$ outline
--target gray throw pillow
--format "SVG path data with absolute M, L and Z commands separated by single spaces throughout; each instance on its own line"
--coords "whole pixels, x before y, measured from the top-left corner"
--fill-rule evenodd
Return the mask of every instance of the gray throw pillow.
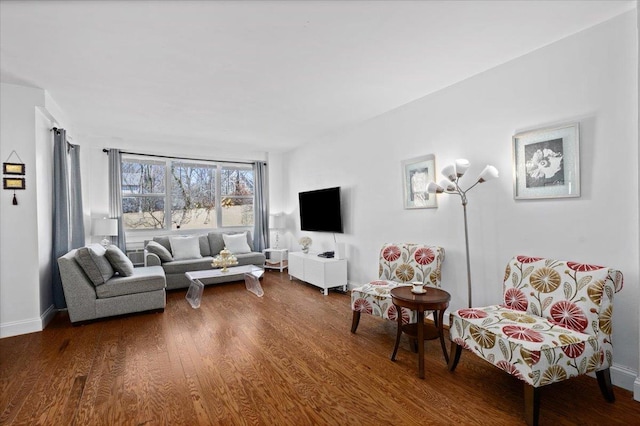
M 146 248 L 149 253 L 155 254 L 159 257 L 162 262 L 166 262 L 173 261 L 173 256 L 164 246 L 157 242 L 153 241 L 148 241 Z
M 105 255 L 115 271 L 122 276 L 132 276 L 134 272 L 134 266 L 130 259 L 115 245 L 111 245 L 106 249 L 106 253 Z
M 105 251 L 97 248 L 95 249 L 88 247 L 82 247 L 77 250 L 75 256 L 76 260 L 92 282 L 96 286 L 103 284 L 107 281 L 114 275 L 114 271 L 109 261 L 105 256 Z

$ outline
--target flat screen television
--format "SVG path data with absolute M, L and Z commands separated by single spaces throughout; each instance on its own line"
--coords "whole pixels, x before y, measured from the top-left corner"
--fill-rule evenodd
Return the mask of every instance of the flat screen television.
M 299 204 L 300 210 L 301 230 L 308 231 L 342 233 L 343 229 L 341 214 L 341 208 L 340 187 L 329 188 L 303 192 L 299 192 Z

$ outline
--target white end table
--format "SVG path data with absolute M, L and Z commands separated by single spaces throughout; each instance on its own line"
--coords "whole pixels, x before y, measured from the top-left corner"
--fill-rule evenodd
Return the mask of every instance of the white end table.
M 288 249 L 267 248 L 262 251 L 265 255 L 264 269 L 277 269 L 281 272 L 288 267 Z

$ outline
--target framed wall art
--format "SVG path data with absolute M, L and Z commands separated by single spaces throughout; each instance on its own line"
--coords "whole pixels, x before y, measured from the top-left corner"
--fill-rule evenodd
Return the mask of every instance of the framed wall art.
M 3 189 L 16 190 L 24 190 L 25 188 L 25 179 L 23 178 L 5 178 L 7 177 L 3 178 Z
M 21 163 L 14 163 L 7 162 L 3 163 L 3 174 L 20 175 L 25 175 L 25 164 Z
M 514 199 L 533 199 L 575 197 L 580 197 L 579 137 L 579 123 L 570 123 L 553 127 L 523 132 L 513 136 L 513 155 Z
M 435 180 L 435 154 L 431 154 L 402 161 L 404 205 L 404 209 L 437 208 L 437 203 L 436 194 L 428 194 L 427 187 L 429 183 Z

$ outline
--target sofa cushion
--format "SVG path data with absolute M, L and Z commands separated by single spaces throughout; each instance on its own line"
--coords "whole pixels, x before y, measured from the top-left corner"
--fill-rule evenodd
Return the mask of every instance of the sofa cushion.
M 210 269 L 212 269 L 212 265 L 211 265 L 213 258 L 209 256 L 196 259 L 181 260 L 164 263 L 162 266 L 164 269 L 166 274 L 183 274 L 186 272 Z
M 247 242 L 246 232 L 238 234 L 223 234 L 223 239 L 227 250 L 234 254 L 242 254 L 252 252 Z
M 93 245 L 90 247 L 82 247 L 76 250 L 75 258 L 78 263 L 94 285 L 99 286 L 111 278 L 114 274 L 114 270 L 107 258 L 105 256 L 106 250 L 101 246 L 97 245 Z
M 173 256 L 174 260 L 178 260 L 195 259 L 203 257 L 200 253 L 200 246 L 198 237 L 194 236 L 177 236 L 175 237 L 171 237 L 170 240 Z
M 170 237 L 166 236 L 162 236 L 158 237 L 154 237 L 153 240 L 162 246 L 168 251 L 172 253 L 171 245 L 170 241 Z
M 211 256 L 210 246 L 208 237 L 206 234 L 198 237 L 200 250 L 200 254 L 204 257 L 207 256 Z
M 216 256 L 224 249 L 225 245 L 222 232 L 216 231 L 218 232 L 209 232 L 208 236 L 210 247 L 210 252 L 211 256 Z M 246 231 L 241 234 L 246 234 L 247 243 L 253 252 L 253 243 L 250 232 Z M 233 235 L 238 233 L 227 233 L 227 235 Z
M 132 276 L 134 272 L 134 266 L 132 262 L 116 245 L 111 245 L 107 247 L 105 255 L 108 260 L 115 271 L 121 276 Z
M 251 264 L 262 267 L 265 261 L 265 255 L 260 252 L 249 252 L 251 253 L 239 254 L 235 255 L 238 262 L 238 266 L 249 265 Z
M 164 289 L 166 285 L 165 274 L 161 266 L 152 266 L 148 267 L 135 268 L 134 274 L 128 277 L 116 276 L 110 279 L 103 285 L 96 287 L 96 294 L 98 298 L 106 298 L 139 293 L 144 293 Z
M 173 257 L 170 251 L 166 249 L 163 245 L 156 241 L 149 241 L 146 246 L 147 252 L 157 255 L 162 262 L 168 262 L 173 260 Z

